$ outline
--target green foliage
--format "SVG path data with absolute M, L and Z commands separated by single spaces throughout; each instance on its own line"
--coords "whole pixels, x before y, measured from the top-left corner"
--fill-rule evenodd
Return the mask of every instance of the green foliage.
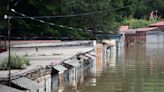
M 30 65 L 29 59 L 25 58 L 27 57 L 22 57 L 15 55 L 13 56 L 11 56 L 10 66 L 11 64 L 10 68 L 13 69 L 22 69 L 29 65 Z M 8 58 L 6 58 L 1 61 L 0 62 L 0 70 L 7 70 L 8 68 Z
M 98 31 L 103 31 L 108 32 L 112 31 L 116 32 L 117 27 L 119 26 L 120 22 L 124 22 L 127 20 L 123 18 L 125 18 L 129 19 L 131 17 L 138 19 L 149 18 L 149 16 L 150 12 L 154 10 L 158 10 L 159 16 L 163 17 L 164 15 L 164 0 L 44 0 L 11 0 L 11 8 L 13 8 L 17 11 L 30 16 L 44 16 L 51 15 L 49 16 L 62 15 L 66 15 L 84 13 L 98 11 L 104 11 L 106 12 L 101 12 L 86 16 L 77 17 L 63 18 L 43 19 L 43 20 L 54 23 L 72 27 L 76 28 L 89 29 L 94 31 L 93 33 L 97 32 Z M 51 26 L 47 24 L 43 24 L 39 22 L 28 19 L 13 19 L 11 20 L 12 26 L 11 32 L 12 36 L 14 36 L 27 37 L 25 36 L 32 37 L 37 37 L 35 36 L 45 37 L 49 36 L 54 37 L 68 37 L 74 39 L 75 39 L 88 38 L 86 39 L 94 38 L 94 35 L 91 33 L 87 33 L 83 31 L 71 30 L 69 30 L 65 28 L 60 28 L 56 26 Z M 7 14 L 7 1 L 5 0 L 0 0 L 0 34 L 7 35 L 6 20 L 3 19 L 3 15 Z M 130 24 L 133 26 L 136 27 L 144 26 L 148 25 L 148 22 L 143 20 L 139 20 L 139 22 Z M 14 13 L 11 13 L 11 15 L 16 16 L 21 16 Z M 18 1 L 18 3 L 15 7 L 14 4 Z M 119 8 L 121 9 L 113 10 L 115 8 Z M 123 7 L 126 6 L 128 7 Z
M 145 19 L 138 19 L 130 18 L 128 19 L 124 19 L 122 22 L 123 25 L 127 25 L 131 28 L 138 28 L 147 27 L 151 24 L 159 21 L 160 20 L 155 20 L 149 21 Z

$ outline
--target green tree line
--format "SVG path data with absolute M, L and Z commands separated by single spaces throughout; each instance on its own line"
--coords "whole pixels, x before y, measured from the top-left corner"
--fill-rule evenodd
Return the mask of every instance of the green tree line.
M 31 16 L 46 16 L 67 15 L 81 14 L 85 13 L 99 11 L 104 11 L 102 12 L 98 12 L 84 16 L 67 17 L 59 18 L 53 18 L 41 19 L 41 20 L 54 23 L 56 24 L 74 27 L 75 29 L 71 30 L 71 29 L 56 27 L 58 26 L 52 26 L 48 24 L 28 19 L 15 18 L 11 19 L 11 36 L 16 37 L 14 36 L 25 37 L 56 37 L 54 38 L 67 37 L 73 39 L 94 39 L 96 33 L 100 31 L 103 32 L 113 32 L 113 33 L 117 32 L 117 29 L 119 25 L 121 25 L 122 21 L 129 18 L 140 19 L 149 19 L 150 12 L 153 11 L 158 10 L 158 15 L 163 18 L 164 9 L 163 0 L 11 0 L 10 6 L 17 11 L 26 15 Z M 7 20 L 4 19 L 4 15 L 8 14 L 7 13 L 7 0 L 0 0 L 0 35 L 6 35 L 7 37 Z M 11 11 L 11 15 L 15 17 L 16 16 L 21 16 L 12 12 Z M 78 31 L 76 28 L 80 28 L 85 29 L 82 31 Z M 93 30 L 92 32 L 88 32 L 84 30 Z

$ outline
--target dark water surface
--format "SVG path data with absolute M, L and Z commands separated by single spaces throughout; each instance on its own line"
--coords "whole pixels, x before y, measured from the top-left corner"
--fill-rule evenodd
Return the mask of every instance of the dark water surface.
M 96 65 L 95 70 L 95 75 L 90 75 L 84 76 L 84 80 L 82 84 L 77 84 L 77 87 L 69 87 L 64 89 L 64 92 L 164 92 L 164 40 L 162 40 L 159 44 L 159 41 L 155 41 L 155 43 L 147 43 L 143 46 L 139 47 L 127 48 L 122 48 L 124 47 L 118 49 L 117 53 L 113 53 L 112 51 L 108 51 L 108 53 L 103 57 L 103 61 L 97 61 L 98 64 L 99 62 L 99 66 Z M 115 50 L 115 46 L 113 49 Z

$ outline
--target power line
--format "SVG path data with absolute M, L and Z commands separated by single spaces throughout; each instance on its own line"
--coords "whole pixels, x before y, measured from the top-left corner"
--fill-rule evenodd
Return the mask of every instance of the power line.
M 19 38 L 17 39 L 22 38 L 66 38 L 64 37 L 58 37 L 46 36 L 31 36 L 33 37 L 28 36 L 22 37 L 24 36 L 11 36 L 11 38 Z M 5 38 L 6 37 L 7 39 L 7 36 L 3 35 L 0 35 L 0 38 Z
M 11 36 L 11 39 L 14 40 L 43 40 L 41 39 L 48 40 L 69 40 L 74 39 L 74 38 L 67 36 L 59 37 L 45 36 L 31 36 L 33 37 L 27 36 L 24 37 L 20 36 Z M 5 38 L 1 40 L 4 40 L 6 37 L 7 39 L 7 36 L 0 36 L 0 40 L 2 38 Z M 82 36 L 82 38 L 83 38 L 83 37 Z
M 66 15 L 52 16 L 29 16 L 22 13 L 15 11 L 17 10 L 11 9 L 11 11 L 21 16 L 12 16 L 12 18 L 25 18 L 37 21 L 41 23 L 48 24 L 52 26 L 56 26 L 62 28 L 66 28 L 71 30 L 75 30 L 84 31 L 91 32 L 94 30 L 87 30 L 80 28 L 76 28 L 68 26 L 64 26 L 64 25 L 57 24 L 50 22 L 48 22 L 40 19 L 46 19 L 44 18 L 48 19 L 53 18 L 57 18 L 72 17 L 83 16 L 87 16 L 93 14 L 107 12 L 110 10 L 105 10 L 92 12 L 79 14 L 70 15 Z M 114 11 L 119 10 L 130 6 L 132 5 L 128 5 L 118 8 L 111 9 L 110 11 Z
M 76 17 L 87 16 L 96 14 L 110 11 L 114 11 L 122 9 L 130 6 L 131 5 L 127 5 L 119 8 L 115 8 L 110 10 L 105 10 L 90 12 L 77 14 L 63 15 L 49 16 L 30 16 L 37 19 L 44 19 L 57 18 L 63 18 Z M 23 16 L 24 17 L 19 16 L 15 16 L 12 18 L 23 18 L 30 19 L 30 17 L 29 17 L 25 16 L 27 17 Z M 16 11 L 15 11 L 15 13 L 20 13 Z
M 22 0 L 17 0 L 13 5 L 13 7 L 17 6 L 21 1 Z
M 101 13 L 106 12 L 111 11 L 109 12 L 118 10 L 131 6 L 132 4 L 131 5 L 127 5 L 122 7 L 116 8 L 109 10 L 103 10 L 91 12 L 84 13 L 74 14 L 66 15 L 62 15 L 48 16 L 30 16 L 37 19 L 44 19 L 57 18 L 65 18 L 74 17 L 87 16 L 99 13 Z M 25 18 L 30 19 L 30 17 L 25 16 L 27 17 L 15 16 L 12 18 Z M 15 6 L 22 0 L 18 0 L 14 5 Z M 136 1 L 132 2 L 134 3 L 138 2 Z M 148 2 L 144 2 L 147 3 L 151 1 L 146 1 Z M 17 12 L 17 11 L 16 10 L 16 12 Z
M 28 16 L 24 14 L 18 12 L 13 9 L 10 10 L 15 13 L 21 15 L 19 16 L 27 17 L 32 20 L 38 21 L 38 22 L 51 25 L 52 26 L 56 26 L 62 28 L 64 28 L 72 30 L 87 31 L 90 32 L 93 30 L 87 30 L 79 28 L 75 28 L 68 26 L 61 25 L 50 22 L 49 22 L 42 20 L 34 18 L 35 17 Z
M 21 16 L 14 16 L 11 18 L 26 18 L 37 21 L 41 23 L 43 23 L 48 24 L 52 26 L 56 26 L 62 28 L 66 28 L 71 30 L 75 30 L 84 31 L 92 32 L 94 30 L 85 30 L 80 28 L 76 28 L 68 26 L 61 25 L 50 22 L 48 22 L 40 19 L 47 18 L 57 18 L 61 17 L 59 18 L 70 17 L 81 16 L 93 14 L 97 13 L 101 13 L 106 11 L 108 10 L 97 11 L 88 13 L 78 14 L 72 15 L 68 15 L 54 16 L 34 16 L 32 17 L 24 14 L 16 11 L 17 10 L 11 9 L 11 11 Z M 129 5 L 125 6 L 124 7 L 111 9 L 111 11 L 117 10 L 127 7 L 131 6 Z
M 50 16 L 31 16 L 34 18 L 40 19 L 44 19 L 57 18 L 65 18 L 74 17 L 85 16 L 92 15 L 97 13 L 101 13 L 105 11 L 96 11 L 94 12 L 84 13 L 78 14 L 64 15 Z M 12 18 L 26 18 L 27 19 L 31 17 L 25 17 L 15 16 Z

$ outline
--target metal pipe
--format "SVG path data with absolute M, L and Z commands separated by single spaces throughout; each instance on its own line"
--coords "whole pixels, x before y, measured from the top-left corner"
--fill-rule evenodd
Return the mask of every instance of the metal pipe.
M 11 41 L 10 37 L 11 33 L 11 29 L 10 18 L 11 20 L 10 13 L 10 0 L 8 0 L 7 10 L 8 12 L 7 22 L 8 28 L 8 69 L 9 73 L 8 80 L 8 85 L 11 86 L 11 64 L 10 66 L 11 62 L 11 56 L 10 43 L 10 39 Z

